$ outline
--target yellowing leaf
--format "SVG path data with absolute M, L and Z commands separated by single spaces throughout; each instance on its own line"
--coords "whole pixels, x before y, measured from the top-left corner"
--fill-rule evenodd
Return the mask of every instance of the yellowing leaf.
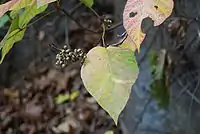
M 103 134 L 113 134 L 115 133 L 111 130 L 107 131 Z
M 94 0 L 80 0 L 84 5 L 90 8 L 91 8 L 94 3 Z
M 27 6 L 31 6 L 31 5 L 35 4 L 36 0 L 17 0 L 19 1 L 15 3 L 10 9 L 11 10 L 18 10 Z
M 127 37 L 121 45 L 119 45 L 119 47 L 129 49 L 133 51 L 137 50 L 136 49 L 136 46 L 135 46 L 133 41 L 131 40 L 130 36 L 127 36 Z
M 110 47 L 106 48 L 98 46 L 90 50 L 81 69 L 81 77 L 86 88 L 91 95 L 96 99 L 98 103 L 102 108 L 108 112 L 115 122 L 117 125 L 118 117 L 119 115 L 124 108 L 128 100 L 131 90 L 131 88 L 137 78 L 138 74 L 138 68 L 134 55 L 133 51 L 130 50 L 117 47 Z
M 133 45 L 135 45 L 139 51 L 140 45 L 141 44 L 145 37 L 145 35 L 141 30 L 141 24 L 143 19 L 149 17 L 154 21 L 154 26 L 160 25 L 171 13 L 174 5 L 173 0 L 128 0 L 125 7 L 123 15 L 123 18 L 124 26 L 130 38 L 134 43 Z

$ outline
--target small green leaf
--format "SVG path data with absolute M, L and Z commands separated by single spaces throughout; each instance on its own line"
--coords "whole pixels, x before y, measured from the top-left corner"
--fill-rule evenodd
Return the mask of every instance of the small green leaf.
M 56 104 L 60 104 L 66 102 L 64 101 L 69 101 L 70 99 L 70 95 L 68 94 L 61 94 L 59 95 L 55 98 Z
M 77 90 L 78 91 L 74 91 L 74 92 L 70 94 L 70 99 L 71 101 L 75 100 L 78 96 L 80 92 Z
M 166 59 L 166 51 L 162 50 L 160 52 L 152 51 L 150 52 L 148 58 L 149 56 L 149 60 L 151 68 L 151 69 L 153 80 L 150 86 L 151 88 L 151 92 L 152 96 L 156 99 L 160 108 L 166 108 L 168 106 L 169 102 L 169 92 L 168 87 L 166 81 L 165 73 Z
M 151 93 L 153 97 L 157 100 L 158 104 L 159 107 L 162 108 L 166 108 L 168 106 L 169 102 L 169 93 L 168 88 L 165 82 L 165 78 L 160 78 L 162 79 L 155 80 L 151 83 L 150 88 L 151 86 Z
M 71 101 L 75 100 L 78 96 L 80 92 L 78 90 L 76 91 L 75 91 L 70 94 L 66 93 L 67 94 L 61 94 L 59 95 L 55 98 L 56 104 L 61 104 L 67 101 Z
M 4 15 L 1 19 L 0 17 L 0 28 L 4 26 L 6 22 L 10 21 L 9 20 L 9 19 L 8 15 Z
M 90 8 L 93 6 L 94 2 L 94 0 L 80 0 L 84 5 Z
M 98 103 L 102 108 L 108 112 L 115 122 L 117 124 L 118 119 L 119 115 L 124 108 L 129 98 L 130 92 L 131 92 L 131 88 L 137 78 L 139 70 L 134 55 L 133 51 L 130 50 L 117 47 L 110 47 L 106 48 L 98 46 L 90 50 L 86 58 L 87 63 L 83 64 L 82 68 L 81 69 L 81 77 L 86 88 L 91 95 L 96 99 Z

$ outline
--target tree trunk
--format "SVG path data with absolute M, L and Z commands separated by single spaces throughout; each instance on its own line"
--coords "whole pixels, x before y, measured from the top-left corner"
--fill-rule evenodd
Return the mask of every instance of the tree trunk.
M 141 51 L 137 56 L 138 62 L 140 62 L 140 73 L 138 78 L 136 82 L 133 86 L 131 95 L 127 105 L 122 114 L 120 119 L 120 123 L 122 126 L 124 134 L 199 134 L 200 130 L 199 126 L 200 122 L 200 105 L 199 107 L 200 102 L 198 98 L 200 94 L 198 90 L 200 86 L 199 81 L 200 53 L 200 45 L 199 30 L 200 32 L 199 24 L 199 20 L 191 20 L 200 17 L 200 1 L 194 0 L 195 1 L 187 0 L 175 0 L 175 6 L 174 11 L 172 15 L 169 19 L 174 19 L 171 17 L 183 17 L 187 19 L 190 18 L 190 22 L 187 28 L 186 34 L 184 39 L 181 45 L 184 45 L 184 49 L 180 51 L 176 51 L 176 56 L 172 55 L 171 57 L 174 62 L 178 62 L 181 59 L 176 60 L 177 56 L 183 54 L 185 57 L 180 58 L 186 60 L 187 64 L 176 64 L 175 68 L 174 73 L 172 77 L 170 88 L 170 103 L 168 109 L 160 109 L 157 105 L 157 101 L 149 95 L 150 88 L 149 86 L 152 79 L 149 65 L 147 56 L 145 56 L 149 49 L 153 46 L 157 48 L 164 48 L 167 50 L 172 47 L 174 41 L 176 45 L 180 45 L 174 39 L 170 37 L 168 32 L 166 32 L 166 28 L 169 23 L 167 21 L 161 26 L 156 28 L 152 28 L 148 33 L 145 40 L 142 44 Z M 141 58 L 143 58 L 142 63 Z

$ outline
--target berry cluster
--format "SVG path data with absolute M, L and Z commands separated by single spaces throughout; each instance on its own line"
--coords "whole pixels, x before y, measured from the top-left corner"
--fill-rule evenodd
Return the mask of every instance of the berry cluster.
M 85 59 L 85 55 L 86 56 L 84 52 L 80 49 L 74 49 L 74 50 L 67 48 L 67 46 L 65 45 L 56 56 L 56 65 L 59 65 L 63 68 L 70 64 L 70 63 L 75 62 L 79 60 L 81 60 Z
M 103 20 L 106 27 L 109 28 L 112 26 L 113 22 L 111 19 L 105 18 L 103 19 L 105 20 Z

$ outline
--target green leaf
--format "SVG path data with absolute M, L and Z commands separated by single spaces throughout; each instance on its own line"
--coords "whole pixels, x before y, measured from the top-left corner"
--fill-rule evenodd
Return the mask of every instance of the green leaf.
M 108 112 L 115 122 L 117 124 L 118 119 L 119 115 L 124 108 L 128 100 L 131 90 L 131 88 L 137 78 L 139 70 L 135 59 L 133 51 L 130 50 L 117 47 L 110 47 L 106 48 L 98 46 L 90 50 L 81 69 L 81 77 L 86 88 L 91 95 L 96 99 L 98 103 L 102 108 Z
M 151 68 L 152 76 L 153 76 L 153 80 L 150 86 L 151 88 L 151 92 L 152 96 L 156 99 L 160 108 L 166 108 L 168 106 L 169 102 L 169 89 L 166 82 L 167 82 L 165 75 L 166 57 L 166 51 L 162 50 L 160 52 L 152 51 L 149 54 L 149 60 Z
M 75 100 L 78 96 L 80 92 L 77 90 L 78 91 L 74 91 L 74 92 L 70 94 L 70 99 L 71 101 Z
M 26 29 L 26 27 L 29 21 L 34 17 L 41 12 L 43 12 L 47 7 L 47 5 L 43 6 L 39 8 L 38 9 L 36 4 L 35 4 L 26 8 L 25 8 L 24 12 L 20 14 L 20 15 L 16 13 L 13 20 L 12 21 L 11 25 L 6 35 L 2 41 L 1 41 L 0 45 L 1 53 L 1 57 L 0 64 L 1 64 L 5 56 L 10 50 L 13 47 L 14 43 L 18 42 L 19 41 L 23 39 L 24 33 Z
M 93 6 L 94 2 L 94 0 L 80 0 L 80 2 L 81 2 L 86 6 L 90 8 Z
M 61 94 L 59 95 L 55 98 L 56 104 L 61 104 L 65 102 L 70 100 L 71 101 L 75 100 L 78 96 L 80 92 L 78 91 L 79 90 L 75 91 L 70 94 L 66 93 L 68 94 Z
M 0 17 L 0 28 L 4 26 L 6 22 L 10 21 L 9 20 L 9 19 L 8 15 L 4 15 L 1 19 Z
M 38 9 L 39 8 L 43 6 L 49 4 L 47 3 L 51 3 L 57 0 L 18 0 L 17 3 L 14 4 L 11 8 L 11 10 L 18 10 L 28 6 L 36 5 Z
M 151 83 L 150 88 L 151 86 L 151 93 L 153 97 L 157 100 L 158 104 L 159 107 L 162 108 L 166 108 L 168 106 L 169 102 L 169 90 L 166 84 L 165 79 L 166 78 L 160 78 L 162 79 L 155 80 Z
M 19 16 L 25 11 L 25 9 L 21 9 L 19 10 L 15 11 L 17 10 L 13 10 L 10 12 L 10 16 L 11 18 L 15 18 L 16 14 L 20 15 Z
M 19 26 L 21 28 L 25 27 L 27 25 L 30 20 L 38 14 L 44 11 L 45 11 L 45 10 L 48 6 L 49 5 L 45 5 L 39 8 L 38 9 L 36 4 L 34 4 L 34 5 L 26 7 L 24 12 L 20 15 Z
M 69 101 L 70 99 L 70 95 L 68 94 L 61 94 L 59 95 L 55 98 L 56 104 L 61 104 L 65 102 L 65 101 Z
M 26 29 L 21 30 L 17 29 L 19 30 L 15 30 L 6 35 L 6 37 L 4 37 L 3 41 L 5 41 L 1 43 L 2 50 L 1 48 L 1 55 L 2 53 L 0 62 L 1 64 L 5 56 L 13 46 L 14 44 L 15 43 L 19 41 L 23 38 L 24 33 Z
M 12 10 L 13 10 L 17 11 L 23 8 L 34 5 L 35 3 L 37 6 L 37 8 L 39 8 L 43 6 L 49 4 L 47 3 L 51 3 L 57 0 L 11 0 L 5 3 L 0 5 L 0 19 L 7 11 Z

